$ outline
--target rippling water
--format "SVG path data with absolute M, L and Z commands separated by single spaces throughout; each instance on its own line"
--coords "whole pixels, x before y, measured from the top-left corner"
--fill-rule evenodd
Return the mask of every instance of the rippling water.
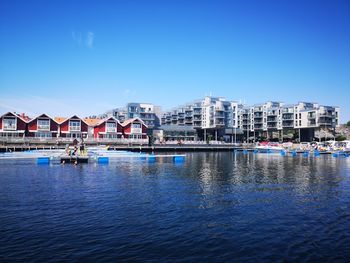
M 91 164 L 77 165 L 38 165 L 25 161 L 0 163 L 0 261 L 38 261 L 42 262 L 59 261 L 144 261 L 148 260 L 167 261 L 242 261 L 246 262 L 277 261 L 297 262 L 304 261 L 348 261 L 350 256 L 350 158 L 334 158 L 328 155 L 316 158 L 272 156 L 223 152 L 219 153 L 189 153 L 184 164 L 175 164 L 169 160 L 150 162 L 139 160 L 124 160 L 103 165 Z

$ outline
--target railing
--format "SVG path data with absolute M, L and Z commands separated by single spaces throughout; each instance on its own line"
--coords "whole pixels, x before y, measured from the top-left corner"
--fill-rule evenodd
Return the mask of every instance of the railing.
M 4 125 L 3 129 L 5 130 L 3 131 L 11 131 L 16 130 L 16 126 L 14 125 Z
M 81 126 L 69 126 L 69 131 L 81 131 Z
M 74 142 L 75 138 L 34 138 L 36 137 L 28 138 L 29 137 L 23 138 L 12 138 L 0 137 L 0 142 L 4 143 L 21 143 L 25 144 L 36 143 L 55 144 L 55 145 L 60 143 L 62 144 Z M 126 144 L 146 144 L 148 143 L 148 139 L 137 139 L 115 138 L 84 138 L 84 142 L 87 143 L 105 143 Z
M 38 131 L 49 131 L 50 130 L 50 126 L 48 125 L 38 125 Z
M 116 128 L 107 127 L 106 132 L 116 132 L 117 131 Z

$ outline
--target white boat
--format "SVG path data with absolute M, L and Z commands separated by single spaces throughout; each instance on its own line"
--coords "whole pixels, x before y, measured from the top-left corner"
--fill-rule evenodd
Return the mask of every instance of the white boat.
M 284 146 L 283 148 L 279 143 L 269 143 L 265 144 L 258 144 L 255 148 L 255 152 L 264 153 L 274 153 L 278 152 L 278 153 L 285 150 Z

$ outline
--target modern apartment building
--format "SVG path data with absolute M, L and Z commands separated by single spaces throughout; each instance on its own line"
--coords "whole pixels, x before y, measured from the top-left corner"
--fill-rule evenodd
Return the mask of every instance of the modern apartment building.
M 240 133 L 236 130 L 232 130 L 238 128 L 238 120 L 237 122 L 239 104 L 236 102 L 229 101 L 224 98 L 207 96 L 202 100 L 198 100 L 179 107 L 163 114 L 161 120 L 162 125 L 169 125 L 188 126 L 196 129 L 198 134 L 201 139 L 205 140 L 209 137 L 217 140 L 224 137 L 233 136 L 233 132 Z
M 148 103 L 128 103 L 126 108 L 126 119 L 140 118 L 148 127 L 150 129 L 152 129 L 159 126 L 160 122 L 161 108 L 152 104 Z
M 199 137 L 205 141 L 208 135 L 215 140 L 228 137 L 233 138 L 233 133 L 238 134 L 243 133 L 244 140 L 249 141 L 255 141 L 262 138 L 281 140 L 285 138 L 297 136 L 302 141 L 309 141 L 313 139 L 315 130 L 323 129 L 334 130 L 339 121 L 339 107 L 318 105 L 318 103 L 300 102 L 296 104 L 285 104 L 281 102 L 269 101 L 265 103 L 252 105 L 253 106 L 243 105 L 234 101 L 229 101 L 224 98 L 207 96 L 203 99 L 177 108 L 163 114 L 161 120 L 162 125 L 167 125 L 190 126 L 197 130 Z

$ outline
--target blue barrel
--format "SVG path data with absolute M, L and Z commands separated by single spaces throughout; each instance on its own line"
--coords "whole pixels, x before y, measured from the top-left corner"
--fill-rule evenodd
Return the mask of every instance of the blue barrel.
M 156 157 L 153 155 L 149 155 L 148 157 L 148 161 L 151 162 L 155 162 L 156 161 Z
M 98 157 L 98 163 L 101 164 L 108 164 L 109 162 L 109 157 Z
M 286 152 L 283 150 L 280 151 L 281 156 L 286 156 Z
M 248 150 L 243 150 L 243 154 L 248 154 Z
M 258 149 L 254 149 L 254 154 L 257 154 L 258 153 Z
M 296 151 L 292 151 L 291 153 L 292 157 L 296 157 L 297 155 Z
M 183 156 L 174 156 L 173 160 L 174 160 L 175 163 L 183 163 L 185 161 L 185 157 Z
M 304 151 L 306 152 L 303 152 L 303 157 L 308 157 L 309 156 L 309 152 L 308 151 Z
M 315 150 L 314 153 L 314 157 L 316 157 L 320 156 L 320 152 L 317 150 Z
M 337 153 L 333 153 L 332 156 L 334 157 L 338 157 L 340 155 Z
M 37 160 L 37 164 L 49 164 L 50 162 L 50 158 L 48 157 L 38 157 Z

